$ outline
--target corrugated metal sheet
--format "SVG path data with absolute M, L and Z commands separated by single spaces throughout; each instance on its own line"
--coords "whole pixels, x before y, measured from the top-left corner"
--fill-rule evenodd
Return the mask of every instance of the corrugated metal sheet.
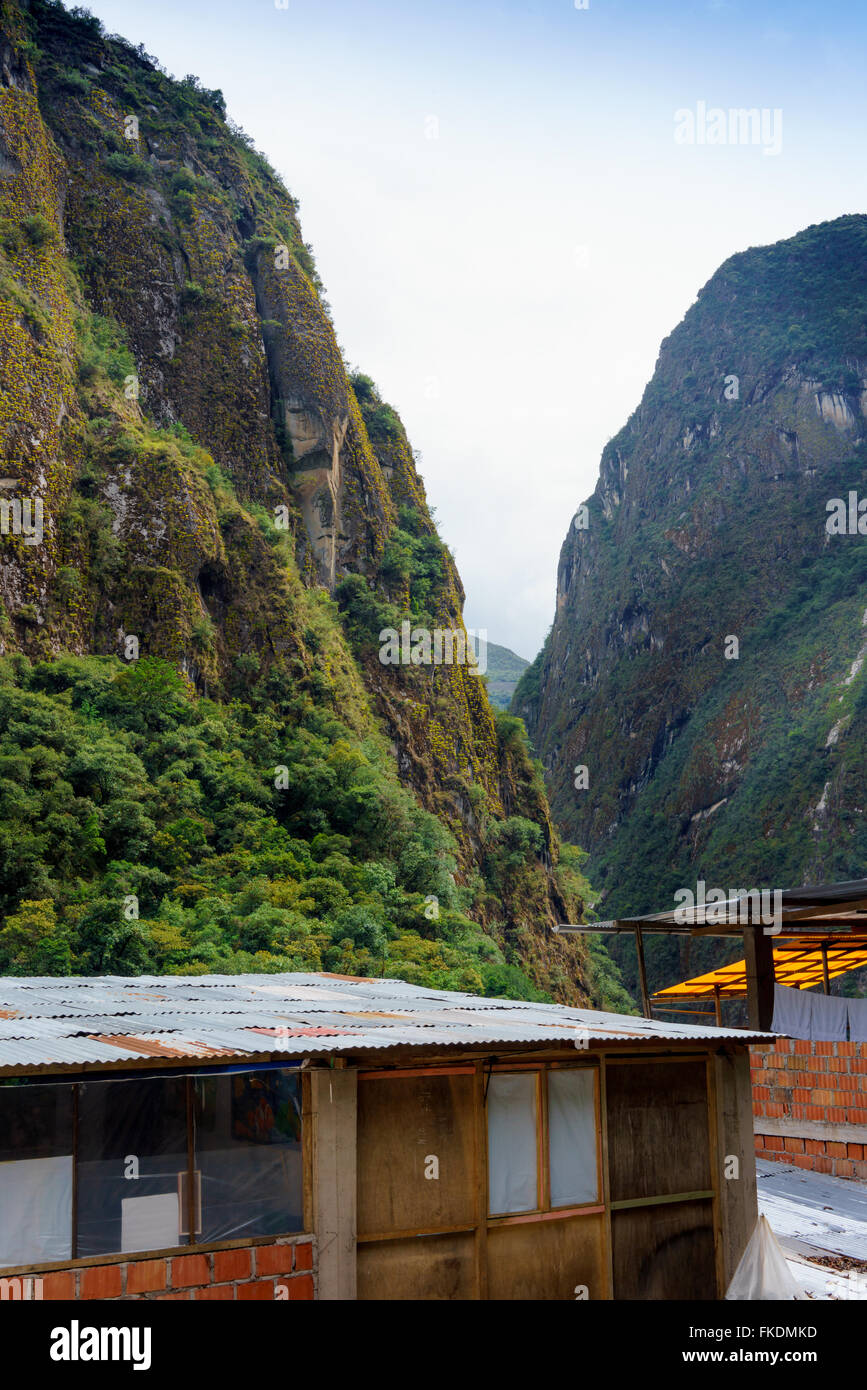
M 247 1056 L 352 1053 L 399 1047 L 438 1050 L 447 1047 L 564 1042 L 580 1045 L 617 1041 L 644 1043 L 772 1040 L 772 1035 L 665 1022 L 598 1011 L 432 990 L 395 980 L 342 978 L 330 975 L 288 974 L 186 977 L 4 978 L 0 981 L 0 1072 L 47 1067 L 69 1068 L 161 1059 L 196 1060 L 212 1058 L 240 1060 Z

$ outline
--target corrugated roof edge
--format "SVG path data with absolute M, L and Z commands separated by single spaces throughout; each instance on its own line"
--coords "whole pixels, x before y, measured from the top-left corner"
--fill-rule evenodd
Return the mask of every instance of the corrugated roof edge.
M 402 1048 L 415 1057 L 441 1051 L 538 1047 L 734 1043 L 742 1046 L 774 1042 L 775 1034 L 681 1024 L 574 1007 L 484 997 L 430 989 L 391 979 L 353 979 L 327 974 L 290 973 L 284 975 L 95 977 L 0 977 L 0 1017 L 6 1022 L 0 1038 L 0 1076 L 146 1069 L 285 1058 L 371 1054 Z M 208 1021 L 176 1012 L 183 1001 L 208 1003 Z M 34 1022 L 48 1019 L 64 1025 L 47 1036 Z M 275 1034 L 264 1047 L 263 1015 L 271 1018 Z

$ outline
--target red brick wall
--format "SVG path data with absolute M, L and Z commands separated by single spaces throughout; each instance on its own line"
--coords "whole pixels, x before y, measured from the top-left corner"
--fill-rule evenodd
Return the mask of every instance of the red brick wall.
M 34 1286 L 29 1296 L 46 1300 L 134 1299 L 177 1300 L 313 1300 L 316 1295 L 316 1269 L 314 1244 L 311 1236 L 300 1236 L 257 1245 L 149 1258 L 144 1257 L 22 1276 L 22 1281 L 32 1277 Z
M 848 1178 L 867 1178 L 867 1043 L 790 1040 L 779 1040 L 772 1048 L 751 1051 L 756 1157 L 790 1162 L 797 1166 Z M 818 1126 L 846 1126 L 845 1137 L 809 1135 Z M 791 1130 L 791 1134 L 770 1134 L 762 1130 L 763 1117 L 776 1121 L 772 1128 Z M 863 1143 L 850 1133 L 852 1126 L 863 1130 Z

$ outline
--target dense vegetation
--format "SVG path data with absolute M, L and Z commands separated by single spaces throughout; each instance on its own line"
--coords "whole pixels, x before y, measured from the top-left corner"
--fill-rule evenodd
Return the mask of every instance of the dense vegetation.
M 126 667 L 109 658 L 70 658 L 33 666 L 24 658 L 7 659 L 0 670 L 0 851 L 5 873 L 0 891 L 0 968 L 9 973 L 186 973 L 299 970 L 388 975 L 448 988 L 543 997 L 467 915 L 473 895 L 455 886 L 455 845 L 447 831 L 398 784 L 378 739 L 361 743 L 336 715 L 277 689 L 264 689 L 256 702 L 225 705 L 195 698 L 170 664 L 146 658 Z M 489 849 L 492 876 L 519 872 L 532 848 L 523 824 L 506 822 Z

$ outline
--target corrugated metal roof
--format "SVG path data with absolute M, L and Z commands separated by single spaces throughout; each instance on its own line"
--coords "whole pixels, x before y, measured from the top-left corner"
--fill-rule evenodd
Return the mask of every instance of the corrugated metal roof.
M 147 977 L 0 978 L 0 1073 L 47 1067 L 75 1068 L 161 1059 L 197 1060 L 211 1058 L 238 1060 L 248 1056 L 356 1053 L 399 1047 L 436 1050 L 440 1048 L 553 1043 L 591 1044 L 737 1041 L 741 1043 L 772 1040 L 774 1035 L 667 1022 L 585 1009 L 440 991 L 387 979 L 357 979 L 299 973 L 278 975 Z

